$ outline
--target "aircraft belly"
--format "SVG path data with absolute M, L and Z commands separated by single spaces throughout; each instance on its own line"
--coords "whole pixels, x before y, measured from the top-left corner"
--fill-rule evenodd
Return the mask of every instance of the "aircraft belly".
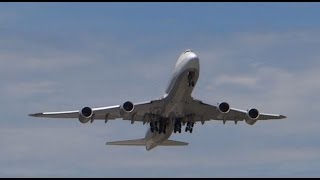
M 183 116 L 184 114 L 184 106 L 188 104 L 188 102 L 192 100 L 191 95 L 192 92 L 194 87 L 190 86 L 188 86 L 188 80 L 187 75 L 190 70 L 195 70 L 193 69 L 188 69 L 181 73 L 175 82 L 168 96 L 168 100 L 164 111 L 163 114 L 164 117 L 171 117 L 169 116 L 173 115 L 176 117 Z M 198 72 L 196 71 L 195 81 L 196 82 L 198 78 Z

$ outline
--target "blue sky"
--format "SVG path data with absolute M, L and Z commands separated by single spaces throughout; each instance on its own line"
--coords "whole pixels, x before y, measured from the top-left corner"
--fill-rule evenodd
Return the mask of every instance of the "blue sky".
M 320 110 L 320 60 L 320 42 L 319 3 L 0 3 L 0 97 L 1 103 L 0 152 L 0 177 L 319 177 L 320 159 L 319 122 L 317 114 Z M 283 114 L 287 116 L 287 120 L 257 122 L 253 127 L 241 122 L 236 125 L 232 122 L 224 124 L 217 121 L 208 122 L 204 125 L 196 124 L 193 133 L 173 134 L 172 139 L 190 142 L 189 146 L 181 148 L 167 148 L 159 147 L 149 152 L 142 147 L 113 147 L 104 145 L 106 141 L 144 137 L 147 126 L 137 123 L 133 125 L 120 119 L 110 122 L 96 121 L 91 124 L 82 124 L 77 120 L 29 118 L 27 114 L 36 112 L 80 109 L 84 106 L 96 107 L 120 104 L 127 100 L 139 102 L 160 97 L 164 92 L 177 59 L 182 52 L 189 48 L 194 50 L 200 58 L 200 78 L 192 96 L 212 104 L 226 100 L 232 107 L 243 109 L 256 107 L 262 112 Z

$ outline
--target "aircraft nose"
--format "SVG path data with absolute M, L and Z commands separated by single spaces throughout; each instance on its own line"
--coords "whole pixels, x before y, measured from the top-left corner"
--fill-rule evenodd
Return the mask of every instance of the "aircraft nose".
M 188 66 L 195 68 L 199 68 L 199 59 L 197 55 L 193 52 L 189 52 L 188 56 L 187 60 L 188 58 Z
M 180 56 L 176 64 L 176 68 L 178 65 L 182 65 L 187 68 L 189 67 L 192 68 L 199 68 L 199 59 L 195 52 L 194 53 L 191 49 L 187 49 L 189 50 L 184 51 Z
M 190 51 L 186 52 L 186 53 L 188 61 L 199 61 L 199 59 L 197 55 L 192 51 Z
M 184 52 L 185 56 L 187 56 L 188 59 L 192 59 L 196 57 L 197 57 L 197 56 L 194 51 L 190 50 L 192 49 L 188 49 Z
M 189 52 L 193 52 L 192 51 L 191 49 L 187 49 L 185 52 L 185 53 Z

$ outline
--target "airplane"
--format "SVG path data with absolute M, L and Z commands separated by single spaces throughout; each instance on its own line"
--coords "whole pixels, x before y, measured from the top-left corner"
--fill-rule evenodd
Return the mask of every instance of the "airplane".
M 123 104 L 112 106 L 94 108 L 88 107 L 84 107 L 80 110 L 53 112 L 46 112 L 31 114 L 28 116 L 50 118 L 73 118 L 77 119 L 82 123 L 92 122 L 95 120 L 104 120 L 106 124 L 109 120 L 113 120 L 121 118 L 124 120 L 130 120 L 132 125 L 136 121 L 144 124 L 150 124 L 144 138 L 138 139 L 120 141 L 106 142 L 106 145 L 144 146 L 148 152 L 158 146 L 187 146 L 188 142 L 182 142 L 168 139 L 174 133 L 181 133 L 182 126 L 186 126 L 184 131 L 192 133 L 195 122 L 201 122 L 202 126 L 207 121 L 216 120 L 221 121 L 225 124 L 228 121 L 234 121 L 235 125 L 239 121 L 244 121 L 250 125 L 254 125 L 258 120 L 281 119 L 287 118 L 284 115 L 261 113 L 255 108 L 243 110 L 233 108 L 226 102 L 220 102 L 215 105 L 211 105 L 192 97 L 193 90 L 198 80 L 200 71 L 199 58 L 193 50 L 187 48 L 179 57 L 177 61 L 171 78 L 163 96 L 154 100 L 138 103 L 133 103 L 130 101 L 125 101 Z

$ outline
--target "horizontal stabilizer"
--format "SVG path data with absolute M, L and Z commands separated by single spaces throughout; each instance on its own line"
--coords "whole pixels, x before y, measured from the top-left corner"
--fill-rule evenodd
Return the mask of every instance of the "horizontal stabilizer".
M 184 146 L 189 144 L 186 142 L 177 141 L 171 140 L 167 140 L 165 141 L 161 144 L 159 145 L 162 146 Z
M 106 145 L 118 145 L 135 146 L 145 146 L 147 143 L 148 142 L 144 139 L 134 139 L 132 140 L 127 140 L 119 141 L 107 142 Z M 171 140 L 166 140 L 162 143 L 157 145 L 160 146 L 185 146 L 189 144 L 185 142 L 183 142 Z
M 119 141 L 107 142 L 106 145 L 120 145 L 135 146 L 145 146 L 146 144 L 146 143 L 145 139 L 135 139 L 133 140 L 129 140 Z

